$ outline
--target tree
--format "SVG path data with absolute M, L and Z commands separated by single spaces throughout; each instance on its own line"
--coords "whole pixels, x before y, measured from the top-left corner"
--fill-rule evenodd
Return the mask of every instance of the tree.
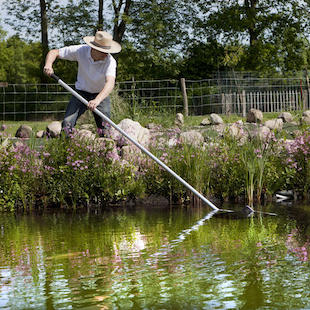
M 114 13 L 114 19 L 113 17 L 114 22 L 113 29 L 113 36 L 114 40 L 120 43 L 122 42 L 123 38 L 129 18 L 129 11 L 133 1 L 131 0 L 118 0 L 118 3 L 116 0 L 112 0 L 112 4 Z
M 184 56 L 184 62 L 182 68 L 181 75 L 186 78 L 193 79 L 198 79 L 213 78 L 212 73 L 219 71 L 224 70 L 229 68 L 229 64 L 224 62 L 225 56 L 225 47 L 223 46 L 215 40 L 205 43 L 199 42 L 190 46 L 187 50 Z
M 196 10 L 201 13 L 194 17 L 195 22 L 193 22 L 195 32 L 198 33 L 201 39 L 215 38 L 224 44 L 237 44 L 245 46 L 245 53 L 241 62 L 246 70 L 267 70 L 270 65 L 278 70 L 287 70 L 281 65 L 285 63 L 284 58 L 289 59 L 292 54 L 296 56 L 301 49 L 306 50 L 308 41 L 304 39 L 304 33 L 309 27 L 304 5 L 296 0 L 253 0 L 235 1 L 231 0 L 225 1 L 211 1 L 193 0 L 196 6 Z M 289 55 L 286 51 L 289 42 L 287 39 L 289 35 L 291 41 L 290 46 L 291 52 Z M 293 46 L 299 46 L 294 53 Z M 277 51 L 273 46 L 280 47 Z
M 95 31 L 97 24 L 95 16 L 96 9 L 92 0 L 69 0 L 65 6 L 58 5 L 53 15 L 53 25 L 56 31 L 55 36 L 57 39 L 56 47 L 61 47 L 67 45 L 78 44 L 82 44 L 82 38 L 88 35 L 92 35 Z
M 41 43 L 27 43 L 20 39 L 18 35 L 14 35 L 6 40 L 0 40 L 0 56 L 2 60 L 0 67 L 0 80 L 9 82 L 10 83 L 38 83 L 40 75 L 40 65 Z
M 47 53 L 49 49 L 49 42 L 48 29 L 49 21 L 51 17 L 53 10 L 58 6 L 57 0 L 54 1 L 50 0 L 27 0 L 6 0 L 6 8 L 8 12 L 10 17 L 6 18 L 6 22 L 14 29 L 16 33 L 22 40 L 26 40 L 30 42 L 34 42 L 40 39 L 42 52 L 41 55 L 41 69 L 43 69 L 44 61 Z M 41 72 L 41 81 L 44 82 L 46 81 L 46 77 Z

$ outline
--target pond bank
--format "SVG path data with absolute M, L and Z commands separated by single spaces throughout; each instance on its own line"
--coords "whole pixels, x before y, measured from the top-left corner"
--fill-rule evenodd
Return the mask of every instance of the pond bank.
M 92 133 L 88 134 L 86 128 L 72 133 L 69 139 L 62 137 L 55 139 L 44 138 L 15 141 L 4 140 L 0 149 L 0 188 L 2 195 L 0 202 L 0 209 L 28 208 L 37 205 L 45 206 L 54 205 L 60 206 L 95 205 L 105 205 L 129 201 L 134 202 L 143 199 L 150 201 L 162 197 L 162 203 L 189 203 L 193 196 L 176 180 L 135 147 L 129 144 L 116 132 L 111 130 L 108 138 L 98 138 Z M 227 201 L 243 201 L 251 205 L 273 200 L 279 191 L 288 190 L 293 191 L 293 199 L 298 200 L 308 198 L 310 182 L 309 172 L 310 138 L 307 125 L 290 124 L 280 130 L 276 129 L 262 133 L 263 125 L 237 122 L 228 126 L 219 124 L 183 131 L 178 127 L 166 130 L 153 125 L 146 128 L 130 120 L 123 120 L 120 125 L 132 136 L 195 188 L 204 195 L 220 202 Z M 137 125 L 140 130 L 134 130 L 133 124 Z

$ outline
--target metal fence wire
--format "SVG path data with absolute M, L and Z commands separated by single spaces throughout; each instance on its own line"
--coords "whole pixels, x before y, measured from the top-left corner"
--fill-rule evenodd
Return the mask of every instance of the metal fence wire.
M 286 110 L 295 110 L 306 109 L 310 107 L 309 102 L 310 86 L 307 78 L 259 78 L 251 76 L 234 77 L 226 76 L 216 76 L 212 79 L 198 80 L 171 80 L 154 80 L 117 82 L 115 89 L 116 95 L 122 98 L 134 109 L 147 112 L 152 111 L 177 113 L 182 112 L 191 115 L 204 115 L 212 113 L 226 114 L 231 113 L 244 114 L 251 108 L 258 108 L 265 112 L 278 112 Z M 56 119 L 62 118 L 71 95 L 58 84 L 12 84 L 0 83 L 0 120 L 33 120 Z

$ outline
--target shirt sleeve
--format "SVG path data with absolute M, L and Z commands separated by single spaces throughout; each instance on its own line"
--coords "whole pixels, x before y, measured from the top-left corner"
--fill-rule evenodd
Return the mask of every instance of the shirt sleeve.
M 106 76 L 111 76 L 116 77 L 116 60 L 112 57 L 110 57 L 108 66 L 106 72 Z
M 62 59 L 73 61 L 78 61 L 78 50 L 84 45 L 71 45 L 73 46 L 64 47 L 59 49 L 59 58 Z

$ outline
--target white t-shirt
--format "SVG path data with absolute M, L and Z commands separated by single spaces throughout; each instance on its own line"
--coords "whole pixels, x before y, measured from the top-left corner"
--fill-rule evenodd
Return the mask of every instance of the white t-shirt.
M 59 49 L 59 58 L 78 62 L 78 69 L 77 80 L 75 84 L 76 89 L 86 91 L 92 93 L 98 93 L 104 88 L 106 76 L 111 76 L 116 77 L 116 61 L 110 54 L 103 60 L 98 61 L 94 61 L 91 55 L 91 47 L 85 44 L 83 45 L 75 45 L 64 47 Z

